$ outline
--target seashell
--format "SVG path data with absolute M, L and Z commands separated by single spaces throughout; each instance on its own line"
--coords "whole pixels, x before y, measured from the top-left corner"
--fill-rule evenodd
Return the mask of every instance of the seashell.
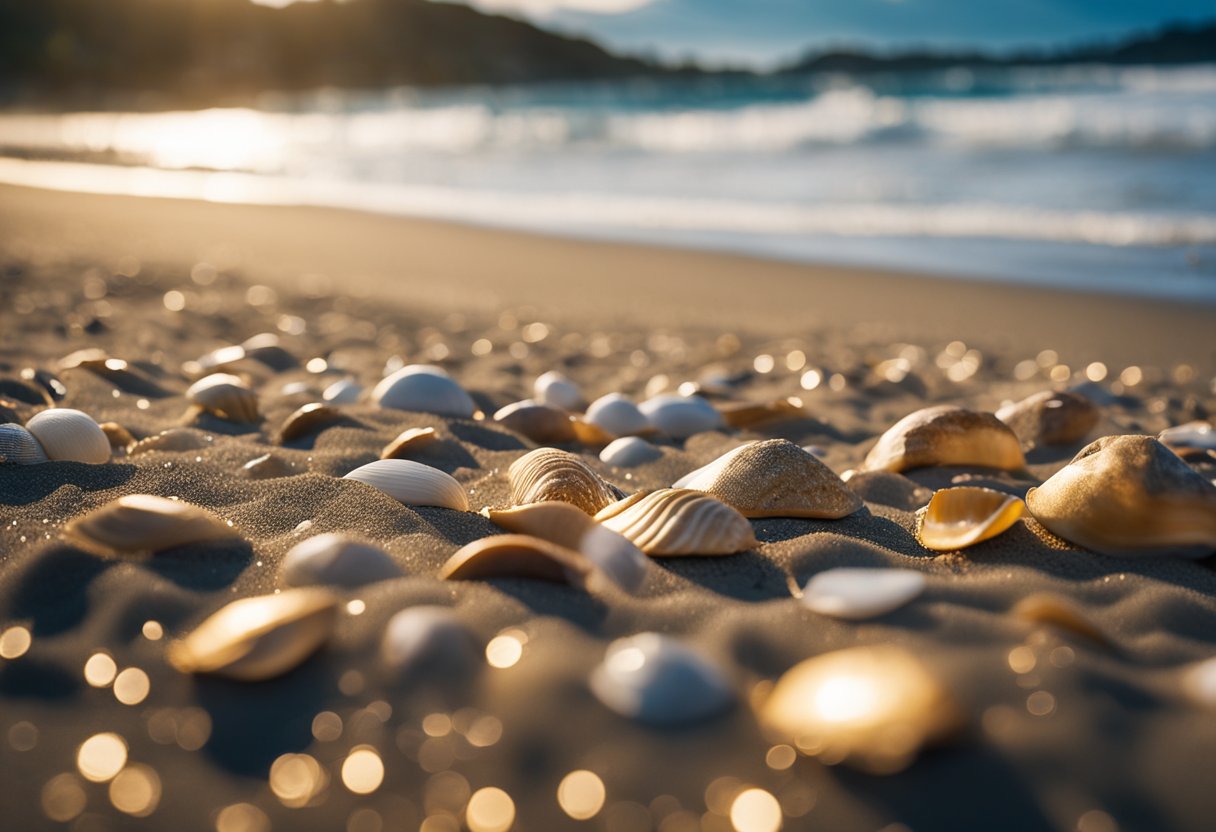
M 838 519 L 859 511 L 865 504 L 830 468 L 795 444 L 785 439 L 773 439 L 747 444 L 733 449 L 707 465 L 678 479 L 674 487 L 703 491 L 740 511 L 745 517 L 805 517 L 827 519 Z
M 222 419 L 239 422 L 255 422 L 259 419 L 257 395 L 239 377 L 224 373 L 213 373 L 197 381 L 187 389 L 186 396 L 191 402 Z
M 926 584 L 925 576 L 917 570 L 891 568 L 833 568 L 816 574 L 806 585 L 800 600 L 805 607 L 823 615 L 849 620 L 863 620 L 883 615 L 905 605 L 923 592 Z
M 1019 498 L 988 488 L 964 486 L 942 489 L 935 492 L 919 519 L 918 538 L 927 549 L 944 552 L 959 550 L 995 537 L 1008 529 L 1022 516 L 1024 505 Z
M 135 444 L 136 441 L 134 437 L 127 429 L 117 422 L 110 421 L 99 424 L 99 426 L 107 438 L 112 449 L 126 449 Z
M 81 411 L 64 408 L 53 408 L 36 413 L 26 424 L 26 428 L 39 442 L 50 460 L 72 461 L 93 464 L 102 464 L 109 461 L 111 453 L 109 440 L 96 422 L 89 416 Z
M 28 385 L 15 379 L 0 379 L 0 396 L 28 405 L 54 407 L 54 402 L 50 394 L 40 387 Z
M 402 458 L 431 445 L 438 441 L 438 437 L 434 428 L 430 427 L 423 428 L 411 428 L 404 431 L 385 447 L 380 454 L 380 459 L 393 459 Z
M 371 397 L 373 402 L 383 408 L 433 413 L 440 415 L 462 418 L 471 418 L 476 406 L 468 393 L 439 368 L 428 365 L 408 365 L 381 380 L 373 390 Z
M 766 403 L 738 402 L 728 402 L 717 405 L 717 409 L 726 425 L 736 429 L 745 429 L 780 420 L 796 418 L 804 413 L 801 401 L 789 398 L 778 398 Z
M 863 463 L 862 470 L 883 470 L 898 472 L 918 467 L 967 465 L 987 467 L 1015 471 L 1024 469 L 1025 464 L 1019 441 L 1011 429 L 992 414 L 972 411 L 945 405 L 919 410 L 902 419 L 882 435 Z
M 231 602 L 209 617 L 184 638 L 171 644 L 166 653 L 169 663 L 180 672 L 212 674 L 242 681 L 261 681 L 279 676 L 295 668 L 328 641 L 334 631 L 338 599 L 332 592 L 318 588 L 286 589 L 276 594 L 252 597 Z
M 494 414 L 494 420 L 538 443 L 561 443 L 574 441 L 577 437 L 569 415 L 563 410 L 538 404 L 530 400 L 523 400 L 503 407 Z
M 22 379 L 28 382 L 32 382 L 38 387 L 45 391 L 50 400 L 47 404 L 64 399 L 67 394 L 67 389 L 61 380 L 52 373 L 45 370 L 28 367 L 22 369 L 20 374 Z
M 589 687 L 602 704 L 622 716 L 655 725 L 687 724 L 709 718 L 728 710 L 736 702 L 734 690 L 722 670 L 702 653 L 668 636 L 652 632 L 646 632 L 614 641 L 609 645 L 604 660 L 591 674 Z
M 400 576 L 403 572 L 388 554 L 378 547 L 355 540 L 340 534 L 328 533 L 309 538 L 291 548 L 283 558 L 282 571 L 284 581 L 291 586 L 330 585 L 351 588 Z
M 216 349 L 199 358 L 194 364 L 199 372 L 206 374 L 223 370 L 239 364 L 246 358 L 245 348 L 237 344 Z
M 346 378 L 335 382 L 327 387 L 322 394 L 323 400 L 334 404 L 347 404 L 357 402 L 364 388 L 352 379 Z
M 909 766 L 921 748 L 952 733 L 961 723 L 960 711 L 949 693 L 912 653 L 893 646 L 851 647 L 810 658 L 794 666 L 778 679 L 769 695 L 757 706 L 759 722 L 775 737 L 791 743 L 803 753 L 830 763 L 843 762 L 874 774 L 891 774 Z
M 61 369 L 68 370 L 77 368 L 89 371 L 102 378 L 131 392 L 155 395 L 163 394 L 163 388 L 132 369 L 126 360 L 111 357 L 101 349 L 90 348 L 76 351 L 58 362 Z
M 181 452 L 197 450 L 211 446 L 211 442 L 208 436 L 190 428 L 179 427 L 169 429 L 150 437 L 138 441 L 128 449 L 128 455 L 133 456 L 150 451 Z
M 1091 400 L 1080 394 L 1068 391 L 1043 391 L 1020 401 L 1003 407 L 996 412 L 996 417 L 1009 426 L 1025 447 L 1034 447 L 1042 445 L 1065 445 L 1080 441 L 1096 427 L 1100 418 L 1100 411 Z
M 556 371 L 548 371 L 537 378 L 534 383 L 534 398 L 540 404 L 570 412 L 581 410 L 585 402 L 577 385 L 564 375 Z
M 389 671 L 399 677 L 424 675 L 441 678 L 471 675 L 481 667 L 482 659 L 478 641 L 452 608 L 436 606 L 417 606 L 397 612 L 386 625 L 380 648 L 382 660 Z
M 1017 603 L 1011 610 L 1013 616 L 1032 623 L 1053 626 L 1082 636 L 1102 645 L 1110 647 L 1113 643 L 1102 630 L 1069 601 L 1055 594 L 1040 592 L 1028 596 Z
M 32 465 L 48 462 L 49 458 L 40 443 L 30 432 L 20 425 L 12 423 L 0 424 L 0 464 Z
M 108 556 L 155 553 L 195 543 L 237 537 L 236 533 L 227 523 L 205 509 L 189 503 L 146 494 L 133 494 L 123 496 L 68 523 L 64 529 L 64 537 L 72 544 L 88 551 Z
M 665 394 L 647 400 L 640 405 L 639 409 L 654 428 L 674 438 L 683 439 L 697 433 L 721 428 L 724 424 L 721 414 L 706 400 L 698 396 L 682 396 Z
M 603 480 L 578 455 L 552 448 L 538 448 L 519 458 L 507 469 L 512 489 L 511 500 L 514 505 L 553 501 L 570 503 L 588 514 L 592 514 L 624 496 L 620 490 Z
M 1216 485 L 1191 468 L 1157 440 L 1147 436 L 1107 436 L 1085 447 L 1070 463 L 1037 488 L 1030 489 L 1025 500 L 1032 515 L 1047 529 L 1063 538 L 1097 552 L 1117 556 L 1169 554 L 1195 558 L 1204 557 L 1216 548 Z
M 737 510 L 702 492 L 686 489 L 661 489 L 637 494 L 605 507 L 595 517 L 596 521 L 628 538 L 645 553 L 652 556 L 702 555 L 725 555 L 747 550 L 757 544 L 751 524 Z
M 576 440 L 583 445 L 592 446 L 604 446 L 613 441 L 614 436 L 603 428 L 585 421 L 579 417 L 571 416 L 570 421 Z
M 440 568 L 439 577 L 445 580 L 463 580 L 500 577 L 524 577 L 570 584 L 579 588 L 587 587 L 594 565 L 578 552 L 531 535 L 505 534 L 478 539 L 462 547 Z
M 621 589 L 631 592 L 639 588 L 644 581 L 649 565 L 645 555 L 625 537 L 601 525 L 576 507 L 565 502 L 543 502 L 501 510 L 488 509 L 484 512 L 493 523 L 513 533 L 534 536 L 579 552 Z
M 470 510 L 464 487 L 451 476 L 433 467 L 409 460 L 390 459 L 371 462 L 348 473 L 344 478 L 355 480 L 374 487 L 404 504 L 414 506 L 432 506 L 462 511 Z
M 610 393 L 594 401 L 588 408 L 583 418 L 585 422 L 600 428 L 613 436 L 627 436 L 651 433 L 653 428 L 650 422 L 637 406 L 619 393 Z
M 274 454 L 268 453 L 250 460 L 242 467 L 251 479 L 266 479 L 290 476 L 296 473 L 294 465 Z
M 251 337 L 240 345 L 244 352 L 245 357 L 258 361 L 276 371 L 283 371 L 299 365 L 297 359 L 282 346 L 279 336 L 274 333 L 262 333 Z
M 1161 432 L 1158 436 L 1158 440 L 1176 453 L 1182 449 L 1216 450 L 1216 434 L 1211 423 L 1203 421 L 1193 421 L 1186 424 L 1169 428 Z
M 625 468 L 638 466 L 662 457 L 662 451 L 647 441 L 635 436 L 630 436 L 614 440 L 605 447 L 599 455 L 601 461 L 612 466 Z
M 326 404 L 312 403 L 303 405 L 287 417 L 280 428 L 279 443 L 283 444 L 301 439 L 319 432 L 345 419 L 342 413 Z

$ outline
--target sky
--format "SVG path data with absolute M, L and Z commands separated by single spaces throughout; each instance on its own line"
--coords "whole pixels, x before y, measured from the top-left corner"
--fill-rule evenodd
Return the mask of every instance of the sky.
M 524 17 L 548 28 L 586 35 L 617 50 L 652 53 L 668 58 L 693 57 L 708 64 L 741 63 L 765 67 L 796 57 L 807 49 L 845 43 L 879 47 L 920 45 L 1006 49 L 1030 45 L 1063 45 L 1100 38 L 1113 38 L 1179 20 L 1201 20 L 1216 17 L 1213 0 L 442 0 L 446 2 L 465 2 L 487 12 Z

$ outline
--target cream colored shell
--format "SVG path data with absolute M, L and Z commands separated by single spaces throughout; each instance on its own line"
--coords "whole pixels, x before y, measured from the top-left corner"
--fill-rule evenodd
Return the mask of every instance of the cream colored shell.
M 257 396 L 239 376 L 223 373 L 213 373 L 197 381 L 187 389 L 186 396 L 191 402 L 218 417 L 226 420 L 240 422 L 256 422 L 259 417 Z
M 661 489 L 656 491 L 642 492 L 608 506 L 594 517 L 605 526 L 623 535 L 649 556 L 703 555 L 727 555 L 747 550 L 757 545 L 753 530 L 748 520 L 734 508 L 702 492 L 688 489 Z
M 111 447 L 108 439 L 98 424 L 88 415 L 78 410 L 63 408 L 53 408 L 36 413 L 26 424 L 26 430 L 36 438 L 51 461 L 71 461 L 92 464 L 102 464 L 110 461 Z
M 430 466 L 410 460 L 390 459 L 371 462 L 348 473 L 344 478 L 358 481 L 376 488 L 405 505 L 442 507 L 460 511 L 470 510 L 467 495 L 462 485 L 448 474 Z
M 519 458 L 509 468 L 508 473 L 512 491 L 511 500 L 514 505 L 553 501 L 570 503 L 588 514 L 593 514 L 623 496 L 622 492 L 604 480 L 577 455 L 554 448 L 538 448 Z
M 1100 418 L 1100 412 L 1094 403 L 1082 395 L 1068 391 L 1043 391 L 1000 409 L 994 414 L 1013 430 L 1026 448 L 1042 445 L 1065 445 L 1080 441 L 1096 427 Z
M 919 410 L 902 419 L 883 434 L 865 459 L 862 469 L 898 472 L 920 467 L 941 466 L 979 466 L 1015 471 L 1024 469 L 1025 462 L 1017 436 L 993 414 L 971 411 L 947 405 Z
M 132 555 L 157 552 L 195 543 L 236 537 L 236 532 L 226 522 L 204 509 L 189 503 L 146 494 L 133 494 L 123 496 L 68 523 L 63 530 L 66 541 L 83 549 L 105 555 Z

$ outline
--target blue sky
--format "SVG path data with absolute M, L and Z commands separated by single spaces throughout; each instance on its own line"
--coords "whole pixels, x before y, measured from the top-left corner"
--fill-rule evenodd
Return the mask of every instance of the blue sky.
M 1114 37 L 1174 20 L 1197 20 L 1216 17 L 1213 0 L 463 0 L 484 10 L 526 17 L 546 27 L 590 35 L 606 44 L 629 51 L 650 50 L 670 58 L 691 55 L 708 62 L 739 61 L 765 65 L 797 55 L 808 47 L 834 44 L 976 46 L 998 49 L 1035 44 L 1063 44 L 1095 38 Z

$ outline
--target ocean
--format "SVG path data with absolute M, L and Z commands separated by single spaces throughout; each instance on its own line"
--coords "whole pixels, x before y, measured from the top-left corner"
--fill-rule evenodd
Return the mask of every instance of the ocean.
M 157 113 L 0 113 L 0 181 L 66 189 L 257 203 L 326 205 L 574 236 L 723 250 L 792 260 L 834 263 L 1174 298 L 1216 304 L 1216 65 L 1173 68 L 1089 66 L 946 71 L 909 75 L 720 78 L 712 80 L 360 93 L 325 91 L 301 97 L 266 96 L 256 108 Z

